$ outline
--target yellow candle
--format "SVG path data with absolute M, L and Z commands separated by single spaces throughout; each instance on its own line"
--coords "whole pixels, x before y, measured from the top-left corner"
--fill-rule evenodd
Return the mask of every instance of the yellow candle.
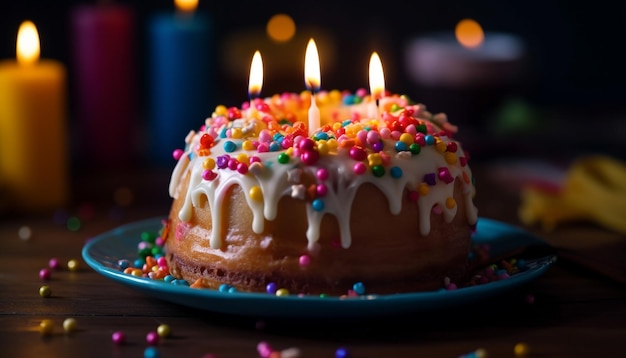
M 64 204 L 68 196 L 68 148 L 66 128 L 66 71 L 61 63 L 50 60 L 39 60 L 39 37 L 35 25 L 29 21 L 24 21 L 20 27 L 17 40 L 17 60 L 7 60 L 0 62 L 0 175 L 9 192 L 11 204 L 19 210 L 44 210 L 56 208 Z

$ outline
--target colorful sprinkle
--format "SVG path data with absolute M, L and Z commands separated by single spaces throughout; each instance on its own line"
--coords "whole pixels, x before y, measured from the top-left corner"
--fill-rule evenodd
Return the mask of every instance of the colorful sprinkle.
M 54 330 L 54 326 L 53 322 L 49 319 L 45 319 L 40 322 L 39 326 L 39 330 L 42 335 L 47 336 L 52 334 Z
M 112 334 L 112 342 L 117 345 L 121 345 L 125 343 L 126 341 L 126 336 L 124 332 L 120 331 L 117 331 Z
M 43 286 L 41 286 L 39 290 L 39 295 L 42 297 L 46 298 L 51 296 L 52 292 L 51 288 L 49 286 L 45 285 Z
M 74 318 L 68 318 L 63 321 L 63 328 L 66 333 L 70 333 L 75 332 L 78 328 L 78 323 L 76 319 Z
M 157 327 L 157 333 L 160 337 L 165 338 L 170 336 L 171 334 L 171 329 L 169 325 L 165 324 L 162 324 Z

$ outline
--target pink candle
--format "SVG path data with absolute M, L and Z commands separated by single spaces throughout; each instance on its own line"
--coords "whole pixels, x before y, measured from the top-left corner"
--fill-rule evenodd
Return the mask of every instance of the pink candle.
M 127 167 L 134 160 L 136 144 L 137 104 L 134 62 L 135 51 L 132 10 L 127 6 L 100 4 L 91 6 L 87 5 L 78 6 L 72 13 L 73 69 L 77 133 L 76 144 L 78 159 L 84 161 L 85 166 L 93 165 L 103 169 Z

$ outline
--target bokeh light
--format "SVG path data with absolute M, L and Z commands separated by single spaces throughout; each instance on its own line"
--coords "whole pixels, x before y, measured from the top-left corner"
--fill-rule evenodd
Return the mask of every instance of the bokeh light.
M 465 47 L 470 48 L 477 48 L 483 43 L 484 39 L 484 33 L 482 28 L 479 23 L 474 20 L 470 19 L 462 19 L 457 25 L 455 29 L 455 34 L 457 39 L 459 43 Z
M 266 29 L 268 36 L 273 40 L 279 42 L 285 42 L 291 39 L 295 35 L 296 29 L 295 23 L 293 19 L 288 15 L 284 14 L 276 14 L 270 18 L 267 24 Z

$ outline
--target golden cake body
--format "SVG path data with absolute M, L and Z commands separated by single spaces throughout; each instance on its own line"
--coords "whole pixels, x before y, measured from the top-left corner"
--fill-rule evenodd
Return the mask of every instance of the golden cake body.
M 351 95 L 352 104 L 345 104 L 347 94 L 331 92 L 318 95 L 322 126 L 309 134 L 304 122 L 310 98 L 305 95 L 288 94 L 254 101 L 249 109 L 220 109 L 197 132 L 192 131 L 186 139 L 186 147 L 173 172 L 169 190 L 173 200 L 166 236 L 167 258 L 171 274 L 198 286 L 217 289 L 222 283 L 241 291 L 264 292 L 268 284 L 295 294 L 345 294 L 358 282 L 370 293 L 391 293 L 438 289 L 446 279 L 457 280 L 466 274 L 471 232 L 478 215 L 472 200 L 475 192 L 465 152 L 452 136 L 456 128 L 448 123 L 444 115 L 432 116 L 423 106 L 410 104 L 406 98 L 397 96 L 384 97 L 379 104 Z

